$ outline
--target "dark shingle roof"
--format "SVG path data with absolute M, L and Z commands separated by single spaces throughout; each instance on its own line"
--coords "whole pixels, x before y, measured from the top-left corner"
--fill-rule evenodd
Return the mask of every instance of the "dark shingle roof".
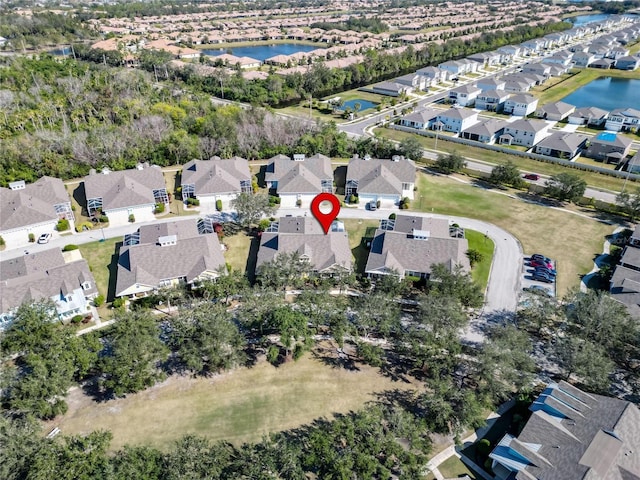
M 269 161 L 265 175 L 265 182 L 278 181 L 277 189 L 278 193 L 318 193 L 322 192 L 321 180 L 333 180 L 333 173 L 331 165 L 331 159 L 321 154 L 317 154 L 300 161 L 295 161 L 286 156 L 280 155 L 273 157 Z
M 412 160 L 406 159 L 395 161 L 391 160 L 373 159 L 367 160 L 360 158 L 355 158 L 350 160 L 347 170 L 346 180 L 358 180 L 358 194 L 365 194 L 390 195 L 401 195 L 402 191 L 402 183 L 415 183 L 416 168 L 415 164 Z
M 234 157 L 230 159 L 223 159 L 215 157 L 207 161 L 197 160 L 193 160 L 184 165 L 182 172 L 181 184 L 195 184 L 195 195 L 229 194 L 241 192 L 240 182 L 244 180 L 250 182 L 251 176 L 247 160 L 239 157 Z

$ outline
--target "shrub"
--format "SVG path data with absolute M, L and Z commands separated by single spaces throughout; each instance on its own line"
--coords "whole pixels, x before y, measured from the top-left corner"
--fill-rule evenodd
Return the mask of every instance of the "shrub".
M 128 220 L 130 223 L 134 223 L 135 222 L 135 218 L 134 214 L 130 214 L 128 218 Z
M 100 223 L 108 223 L 109 221 L 108 216 L 106 215 L 101 215 L 98 219 Z
M 118 298 L 116 298 L 112 303 L 113 308 L 122 308 L 125 304 L 125 299 L 120 297 Z
M 35 234 L 33 233 L 29 233 L 28 236 L 28 240 L 30 243 L 34 243 L 35 241 Z
M 468 249 L 466 253 L 470 263 L 470 266 L 473 267 L 478 263 L 482 262 L 484 258 L 484 256 L 480 251 L 473 249 Z
M 155 205 L 155 212 L 156 214 L 163 213 L 165 210 L 165 204 L 161 202 L 160 202 Z
M 376 207 L 379 208 L 380 208 L 381 204 L 381 202 L 382 201 L 378 200 L 376 202 Z
M 353 201 L 355 204 L 359 204 L 359 197 L 358 195 L 354 195 L 353 197 Z
M 2 236 L 0 236 L 0 247 L 4 247 L 6 244 L 6 243 Z
M 77 250 L 79 247 L 76 245 L 72 244 L 68 244 L 63 247 L 62 251 L 66 252 L 69 251 Z
M 396 215 L 395 213 L 391 213 L 389 216 L 390 221 L 391 220 L 395 220 L 396 219 Z
M 94 305 L 94 306 L 99 307 L 103 305 L 105 300 L 104 295 L 100 294 L 96 296 L 93 301 Z
M 477 450 L 481 455 L 486 456 L 491 452 L 491 444 L 489 440 L 485 439 L 481 439 L 477 444 Z
M 267 359 L 270 363 L 275 365 L 278 361 L 279 355 L 279 349 L 276 345 L 272 345 L 268 348 L 267 353 Z
M 77 324 L 81 322 L 83 320 L 83 316 L 81 315 L 76 315 L 72 317 L 71 321 L 73 324 Z
M 222 202 L 219 198 L 217 201 L 216 199 L 216 210 L 220 212 L 221 210 L 222 212 Z
M 93 224 L 90 222 L 83 222 L 79 224 L 77 224 L 75 228 L 76 232 L 81 232 L 85 230 L 90 230 L 93 228 Z
M 301 199 L 297 199 L 296 204 L 296 206 L 300 207 L 302 205 L 302 201 Z
M 186 199 L 186 202 L 187 206 L 198 206 L 200 205 L 200 201 L 196 198 L 192 197 L 190 197 Z
M 57 222 L 56 229 L 58 231 L 64 231 L 69 230 L 70 226 L 69 220 L 65 219 L 61 219 Z

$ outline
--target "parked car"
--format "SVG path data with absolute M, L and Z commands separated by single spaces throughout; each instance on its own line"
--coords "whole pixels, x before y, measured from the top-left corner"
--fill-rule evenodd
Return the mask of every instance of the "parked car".
M 52 236 L 52 234 L 50 233 L 44 233 L 39 236 L 37 243 L 40 244 L 44 244 L 48 243 Z
M 553 265 L 549 262 L 545 262 L 538 260 L 532 260 L 529 262 L 531 267 L 545 267 L 551 269 L 553 269 Z
M 534 285 L 530 286 L 523 289 L 525 292 L 538 294 L 543 295 L 548 297 L 552 297 L 553 296 L 553 292 L 549 289 L 545 287 L 538 285 Z
M 557 273 L 555 269 L 548 268 L 544 267 L 537 267 L 533 270 L 536 272 L 541 272 L 546 274 L 552 277 L 556 277 Z
M 377 209 L 377 202 L 373 200 L 371 200 L 368 204 L 368 209 L 372 211 L 378 210 Z
M 533 280 L 540 281 L 546 283 L 553 283 L 554 279 L 550 276 L 544 273 L 540 272 L 534 272 L 532 275 Z
M 528 180 L 537 181 L 541 178 L 540 177 L 538 174 L 531 173 L 527 173 L 529 174 L 524 174 L 523 177 L 524 178 Z
M 551 263 L 552 261 L 551 259 L 541 254 L 536 254 L 538 253 L 530 255 L 531 260 L 536 260 L 548 263 Z

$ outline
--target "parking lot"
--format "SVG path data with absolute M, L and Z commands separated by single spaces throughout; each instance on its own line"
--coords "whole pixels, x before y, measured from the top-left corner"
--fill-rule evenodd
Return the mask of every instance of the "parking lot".
M 555 279 L 556 261 L 537 253 L 529 255 L 525 254 L 523 258 L 522 267 L 522 282 L 523 292 L 535 290 L 546 293 L 551 297 L 556 297 L 556 284 Z

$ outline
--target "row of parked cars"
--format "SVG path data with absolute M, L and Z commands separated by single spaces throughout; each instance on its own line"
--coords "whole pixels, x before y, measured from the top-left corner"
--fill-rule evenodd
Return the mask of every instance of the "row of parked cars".
M 529 260 L 529 266 L 533 268 L 530 272 L 533 280 L 540 281 L 546 283 L 554 283 L 557 273 L 551 259 L 540 254 L 532 254 Z

